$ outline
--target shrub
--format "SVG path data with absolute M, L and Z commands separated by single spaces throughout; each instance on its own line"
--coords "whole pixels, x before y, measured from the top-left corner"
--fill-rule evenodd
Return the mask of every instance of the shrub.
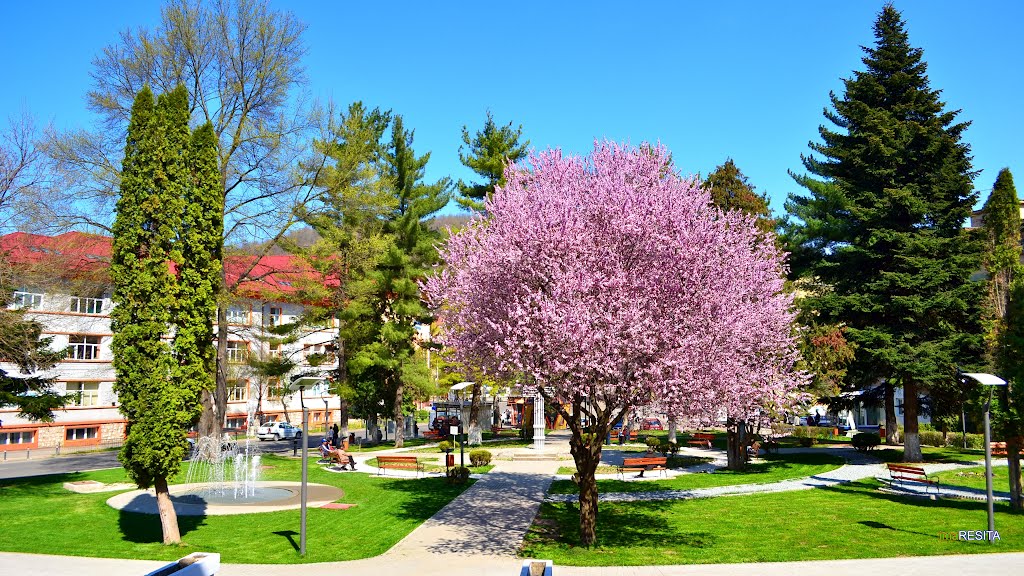
M 415 417 L 417 422 L 429 422 L 429 410 L 422 409 L 424 410 L 416 410 Z
M 443 441 L 438 444 L 438 449 L 442 452 L 448 452 L 452 450 L 454 445 L 449 441 Z
M 472 466 L 483 466 L 489 464 L 492 458 L 492 454 L 488 450 L 482 449 L 471 450 L 469 455 Z
M 800 439 L 806 438 L 825 441 L 832 438 L 833 427 L 800 426 L 793 427 L 792 435 L 797 438 Z
M 648 446 L 651 451 L 656 450 L 659 445 L 663 442 L 658 438 L 653 436 L 647 436 L 645 440 L 646 445 Z
M 815 439 L 812 437 L 799 437 L 798 440 L 799 444 L 803 447 L 811 447 L 815 443 Z
M 656 450 L 663 456 L 667 456 L 671 449 L 669 442 L 665 441 L 657 444 Z
M 462 466 L 456 466 L 448 470 L 446 474 L 446 481 L 450 484 L 464 484 L 469 479 L 470 473 L 469 468 Z
M 851 443 L 856 450 L 863 452 L 878 446 L 880 442 L 880 436 L 874 433 L 862 432 L 854 435 L 851 440 Z
M 919 439 L 921 444 L 924 445 L 939 447 L 943 447 L 947 445 L 946 441 L 943 437 L 942 433 L 934 430 L 921 430 L 919 433 Z

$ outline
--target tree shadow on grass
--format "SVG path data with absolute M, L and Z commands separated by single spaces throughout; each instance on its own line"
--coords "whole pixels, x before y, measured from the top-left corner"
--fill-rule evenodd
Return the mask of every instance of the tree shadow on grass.
M 870 528 L 883 529 L 917 535 L 928 536 L 935 536 L 935 534 L 929 534 L 917 531 L 909 530 L 898 528 L 882 523 L 874 521 L 858 521 L 857 523 Z
M 133 512 L 120 511 L 118 520 L 119 528 L 123 540 L 134 543 L 162 543 L 164 539 L 159 515 Z M 187 534 L 197 529 L 205 524 L 205 516 L 188 516 L 178 515 L 177 519 L 180 534 L 183 538 Z
M 620 548 L 662 548 L 685 547 L 700 549 L 714 547 L 716 538 L 712 533 L 701 531 L 681 531 L 667 523 L 665 511 L 672 505 L 667 500 L 623 503 L 604 503 L 600 505 L 596 528 L 596 537 L 599 547 Z M 574 503 L 544 503 L 541 508 L 525 540 L 524 548 L 528 549 L 534 546 L 562 546 L 570 548 L 578 546 L 580 541 L 579 520 L 579 507 Z
M 969 511 L 983 511 L 986 505 L 984 501 L 948 498 L 940 497 L 934 500 L 924 496 L 917 496 L 889 493 L 878 490 L 885 485 L 876 480 L 867 480 L 817 487 L 817 489 L 858 496 L 879 499 L 899 504 L 928 508 L 942 508 Z M 1000 512 L 1009 512 L 1009 505 L 998 501 L 995 506 L 1005 508 Z

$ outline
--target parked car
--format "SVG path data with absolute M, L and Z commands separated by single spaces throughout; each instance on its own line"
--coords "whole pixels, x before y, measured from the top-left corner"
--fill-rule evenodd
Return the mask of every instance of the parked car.
M 664 428 L 659 418 L 645 418 L 641 423 L 641 430 L 663 430 Z
M 292 438 L 301 438 L 302 434 L 301 428 L 292 425 L 286 422 L 270 422 L 262 425 L 258 428 L 257 437 L 261 440 L 276 440 Z

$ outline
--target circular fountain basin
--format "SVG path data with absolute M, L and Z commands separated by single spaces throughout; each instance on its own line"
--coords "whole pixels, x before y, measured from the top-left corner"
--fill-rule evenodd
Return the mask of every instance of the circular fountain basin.
M 231 484 L 199 483 L 172 485 L 169 489 L 175 513 L 182 516 L 198 516 L 244 514 L 296 509 L 301 507 L 301 482 L 261 481 L 254 483 L 253 488 L 244 495 Z M 154 514 L 158 513 L 154 489 L 124 492 L 107 500 L 108 505 L 122 511 Z M 307 487 L 307 508 L 321 507 L 343 497 L 345 491 L 333 486 L 309 483 Z

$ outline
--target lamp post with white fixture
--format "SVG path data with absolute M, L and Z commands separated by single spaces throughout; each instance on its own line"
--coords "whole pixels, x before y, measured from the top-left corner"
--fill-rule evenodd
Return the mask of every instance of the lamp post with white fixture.
M 959 373 L 965 384 L 967 378 L 989 387 L 989 394 L 984 406 L 984 434 L 985 456 L 985 472 L 987 505 L 988 527 L 989 533 L 995 532 L 994 519 L 994 501 L 992 481 L 991 441 L 990 418 L 990 406 L 992 398 L 993 386 L 1006 386 L 1006 381 L 994 375 L 985 373 L 964 373 Z

